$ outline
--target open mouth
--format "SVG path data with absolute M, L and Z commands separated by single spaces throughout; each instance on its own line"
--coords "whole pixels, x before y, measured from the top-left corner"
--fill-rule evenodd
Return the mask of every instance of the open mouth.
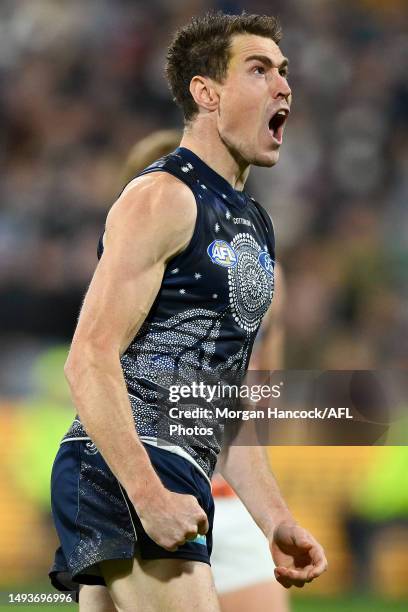
M 289 109 L 280 109 L 270 118 L 268 126 L 270 132 L 275 140 L 280 144 L 282 144 L 283 138 L 284 125 L 289 114 Z

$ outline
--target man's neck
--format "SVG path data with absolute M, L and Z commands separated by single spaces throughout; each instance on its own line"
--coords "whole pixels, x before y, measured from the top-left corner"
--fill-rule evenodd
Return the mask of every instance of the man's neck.
M 196 119 L 193 123 L 186 127 L 181 141 L 180 146 L 189 149 L 204 161 L 211 168 L 229 182 L 234 189 L 238 190 L 242 190 L 249 174 L 250 166 L 247 164 L 240 165 L 223 142 L 211 122 L 203 118 L 202 120 Z

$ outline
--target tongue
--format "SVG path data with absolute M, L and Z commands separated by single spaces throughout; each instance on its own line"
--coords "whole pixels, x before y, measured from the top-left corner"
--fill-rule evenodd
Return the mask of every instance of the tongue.
M 283 125 L 280 125 L 280 126 L 274 129 L 273 130 L 273 135 L 276 140 L 280 143 L 282 142 L 283 129 Z

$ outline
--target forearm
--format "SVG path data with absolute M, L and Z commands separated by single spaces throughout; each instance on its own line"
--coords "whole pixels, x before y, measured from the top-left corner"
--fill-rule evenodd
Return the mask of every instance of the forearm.
M 294 520 L 280 492 L 275 479 L 269 467 L 265 449 L 259 446 L 235 446 L 231 445 L 221 458 L 219 467 L 222 474 L 235 491 L 265 535 L 270 539 L 276 526 L 283 521 L 293 522 Z
M 72 398 L 81 420 L 88 434 L 99 450 L 112 471 L 124 487 L 135 504 L 142 500 L 156 488 L 162 485 L 136 432 L 127 391 L 119 358 L 102 352 L 89 351 L 86 355 L 77 360 L 75 365 L 66 366 L 66 376 L 70 386 Z

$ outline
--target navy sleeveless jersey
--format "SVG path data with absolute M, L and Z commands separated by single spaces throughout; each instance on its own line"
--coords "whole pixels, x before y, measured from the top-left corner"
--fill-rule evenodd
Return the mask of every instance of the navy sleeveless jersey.
M 216 416 L 216 411 L 183 423 L 185 427 L 177 429 L 169 425 L 181 422 L 173 418 L 171 408 L 176 405 L 169 398 L 169 388 L 174 384 L 189 384 L 193 381 L 206 383 L 233 380 L 234 384 L 239 384 L 246 372 L 254 340 L 262 318 L 272 300 L 274 281 L 274 234 L 270 218 L 263 208 L 245 192 L 234 190 L 230 184 L 188 149 L 180 147 L 175 152 L 158 160 L 141 173 L 168 172 L 186 184 L 194 194 L 197 207 L 197 218 L 192 238 L 185 250 L 173 258 L 167 265 L 159 292 L 145 321 L 120 359 L 137 431 L 143 443 L 168 443 L 170 449 L 186 456 L 211 478 L 222 440 L 225 423 Z M 191 397 L 180 401 L 184 408 L 215 408 L 218 401 Z M 88 438 L 77 416 L 63 441 Z M 103 254 L 102 236 L 98 246 L 98 258 Z M 217 405 L 227 406 L 228 400 L 221 399 Z M 177 201 L 171 201 L 168 206 L 177 206 Z M 202 434 L 208 430 L 212 435 Z

